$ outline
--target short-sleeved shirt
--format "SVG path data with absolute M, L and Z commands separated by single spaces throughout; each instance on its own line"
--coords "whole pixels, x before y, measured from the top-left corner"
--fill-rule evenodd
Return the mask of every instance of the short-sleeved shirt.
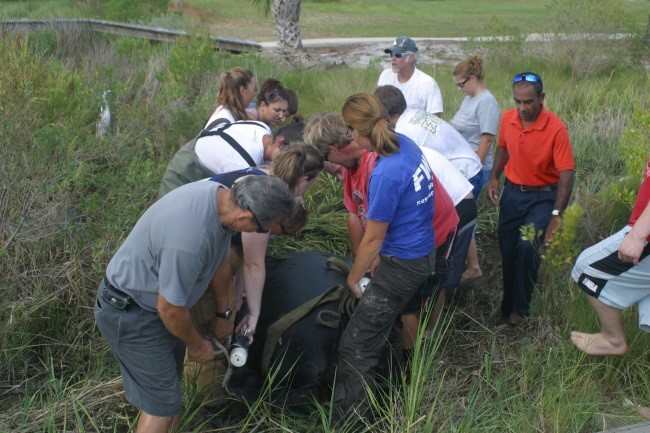
M 366 223 L 366 211 L 368 207 L 368 184 L 371 173 L 375 166 L 378 155 L 374 152 L 369 152 L 364 149 L 357 168 L 346 171 L 344 177 L 344 204 L 347 210 L 358 217 L 364 230 Z M 443 243 L 451 232 L 455 230 L 459 221 L 455 208 L 455 204 L 442 183 L 438 178 L 436 172 L 432 167 L 434 173 L 433 177 L 434 187 L 434 217 L 432 224 L 436 237 L 436 247 Z M 471 192 L 471 184 L 464 179 L 460 173 L 456 171 L 461 180 L 468 184 Z M 451 170 L 456 170 L 445 160 Z M 435 152 L 429 149 L 420 149 L 424 151 Z M 429 163 L 430 157 L 425 154 Z
M 106 272 L 106 277 L 111 284 L 132 296 L 143 309 L 155 312 L 159 293 L 172 305 L 190 309 L 203 294 L 218 264 L 228 256 L 232 231 L 224 228 L 218 219 L 217 190 L 224 186 L 213 182 L 193 182 L 171 191 L 145 211 L 109 263 Z
M 368 208 L 366 219 L 388 223 L 388 229 L 380 253 L 403 259 L 416 259 L 428 255 L 433 249 L 435 244 L 434 231 L 432 225 L 434 210 L 434 188 L 430 167 L 421 151 L 413 141 L 404 135 L 398 134 L 399 150 L 388 156 L 379 157 L 375 168 L 370 177 L 368 191 Z
M 443 112 L 443 103 L 440 88 L 434 78 L 415 68 L 414 72 L 410 79 L 404 83 L 400 83 L 398 79 L 398 74 L 389 69 L 384 70 L 380 75 L 377 86 L 390 85 L 397 87 L 403 94 L 407 103 L 407 107 L 432 113 L 439 113 Z
M 450 197 L 454 206 L 458 205 L 473 189 L 473 185 L 464 177 L 462 173 L 455 168 L 451 162 L 438 152 L 427 147 L 420 147 L 427 160 L 432 170 Z
M 479 157 L 462 135 L 451 125 L 437 116 L 424 111 L 407 108 L 400 116 L 395 127 L 397 132 L 405 135 L 414 141 L 419 147 L 427 147 L 437 151 L 450 161 L 468 180 L 481 171 L 482 165 Z
M 215 108 L 215 109 L 206 123 L 204 128 L 208 127 L 211 123 L 218 119 L 225 119 L 229 122 L 226 123 L 232 123 L 236 121 L 231 111 L 223 106 L 222 104 Z
M 225 139 L 219 136 L 206 136 L 198 139 L 195 146 L 195 152 L 201 164 L 215 174 L 225 173 L 249 167 L 250 165 Z M 264 163 L 264 154 L 263 137 L 267 135 L 271 136 L 272 132 L 268 126 L 262 122 L 254 121 L 238 121 L 217 129 L 227 134 L 245 150 L 256 164 L 260 165 Z
M 375 152 L 370 152 L 364 149 L 359 160 L 359 165 L 355 168 L 344 170 L 343 187 L 344 185 L 344 205 L 349 212 L 356 215 L 359 219 L 364 230 L 366 225 L 366 214 L 368 207 L 368 184 L 370 175 L 375 167 L 378 156 Z
M 635 202 L 628 224 L 629 226 L 633 226 L 637 221 L 650 202 L 650 159 L 646 166 L 643 178 L 639 187 L 638 193 Z M 650 236 L 646 239 L 650 242 Z
M 544 108 L 531 126 L 524 129 L 516 109 L 512 109 L 504 112 L 500 123 L 498 145 L 508 151 L 509 159 L 505 166 L 505 176 L 514 183 L 530 186 L 540 186 L 557 184 L 559 180 L 559 172 L 576 169 L 569 136 L 566 126 L 558 116 Z
M 479 145 L 483 134 L 497 135 L 500 117 L 500 111 L 496 100 L 489 90 L 485 90 L 472 97 L 468 95 L 464 98 L 458 111 L 449 123 L 463 136 L 474 150 L 478 151 Z M 491 147 L 483 163 L 483 170 L 491 170 L 493 163 L 493 153 Z

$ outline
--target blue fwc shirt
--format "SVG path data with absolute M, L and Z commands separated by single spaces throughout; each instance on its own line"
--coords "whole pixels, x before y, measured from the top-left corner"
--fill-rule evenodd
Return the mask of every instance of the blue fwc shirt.
M 435 243 L 434 231 L 432 225 L 434 210 L 434 194 L 431 170 L 419 147 L 410 138 L 398 133 L 400 150 L 389 156 L 380 157 L 370 177 L 368 193 L 369 207 L 366 218 L 372 220 L 388 223 L 388 228 L 380 253 L 403 259 L 416 259 L 427 255 L 433 250 Z

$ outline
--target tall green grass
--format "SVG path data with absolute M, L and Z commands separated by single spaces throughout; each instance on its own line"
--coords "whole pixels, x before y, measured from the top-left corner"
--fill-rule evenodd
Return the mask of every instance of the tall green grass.
M 133 428 L 135 411 L 123 398 L 117 365 L 94 326 L 92 314 L 95 290 L 107 263 L 142 212 L 154 201 L 162 174 L 173 153 L 199 130 L 212 108 L 220 72 L 235 65 L 252 68 L 260 79 L 275 75 L 299 92 L 301 114 L 339 110 L 349 93 L 372 90 L 379 72 L 374 64 L 365 69 L 333 68 L 322 71 L 296 71 L 255 55 L 238 56 L 211 52 L 199 37 L 174 46 L 89 34 L 71 28 L 69 32 L 49 30 L 19 35 L 3 34 L 0 50 L 0 226 L 0 428 L 9 431 L 124 431 Z M 553 255 L 563 260 L 545 262 L 532 320 L 526 329 L 506 329 L 493 325 L 500 297 L 495 210 L 483 203 L 478 237 L 488 277 L 450 297 L 443 328 L 436 340 L 423 344 L 411 382 L 390 390 L 381 400 L 381 431 L 444 432 L 588 432 L 642 420 L 636 406 L 650 406 L 650 347 L 648 335 L 638 330 L 634 308 L 622 315 L 631 348 L 624 357 L 599 359 L 584 356 L 567 340 L 570 329 L 596 330 L 597 323 L 583 296 L 568 278 L 571 255 L 623 224 L 638 177 L 637 168 L 645 163 L 650 145 L 650 85 L 648 72 L 623 59 L 614 65 L 607 61 L 601 70 L 577 76 L 566 58 L 566 68 L 505 46 L 501 55 L 484 54 L 489 86 L 503 110 L 512 107 L 510 80 L 513 73 L 534 68 L 545 80 L 547 106 L 567 122 L 578 164 L 574 200 L 582 210 Z M 324 249 L 339 254 L 349 254 L 341 184 L 324 174 L 305 199 L 311 212 L 309 225 L 298 236 L 274 238 L 270 250 Z M 249 408 L 249 418 L 228 431 L 251 431 L 259 424 L 266 431 L 329 431 L 330 403 L 314 401 L 304 413 L 258 403 Z M 423 66 L 441 85 L 447 119 L 454 113 L 462 97 L 451 80 L 452 66 Z M 193 390 L 187 389 L 182 431 L 210 431 L 209 416 L 204 413 Z M 97 138 L 94 133 L 102 92 L 111 89 L 110 104 L 114 119 L 108 137 Z

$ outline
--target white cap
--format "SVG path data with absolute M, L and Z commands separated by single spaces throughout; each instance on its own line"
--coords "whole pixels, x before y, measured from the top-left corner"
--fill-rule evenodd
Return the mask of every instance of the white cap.
M 231 364 L 235 367 L 241 367 L 246 364 L 248 352 L 244 348 L 236 347 L 230 353 L 230 360 Z

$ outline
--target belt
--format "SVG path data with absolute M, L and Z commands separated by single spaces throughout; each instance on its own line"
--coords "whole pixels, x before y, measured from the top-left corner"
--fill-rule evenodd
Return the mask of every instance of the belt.
M 132 309 L 141 309 L 141 308 L 130 295 L 113 286 L 105 276 L 104 281 L 104 287 L 99 296 L 108 304 L 120 310 L 125 311 Z
M 548 192 L 557 190 L 557 184 L 551 185 L 534 186 L 530 186 L 518 184 L 512 182 L 506 178 L 505 181 L 505 185 L 513 189 L 522 191 L 523 192 Z

